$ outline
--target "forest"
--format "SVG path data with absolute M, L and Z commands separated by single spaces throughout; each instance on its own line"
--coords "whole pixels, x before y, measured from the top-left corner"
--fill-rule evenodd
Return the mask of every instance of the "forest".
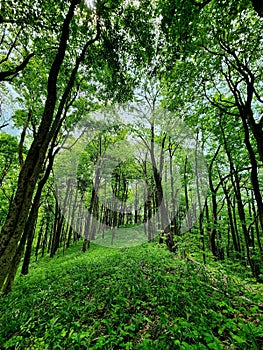
M 263 15 L 262 0 L 6 0 L 0 2 L 0 349 L 263 349 Z

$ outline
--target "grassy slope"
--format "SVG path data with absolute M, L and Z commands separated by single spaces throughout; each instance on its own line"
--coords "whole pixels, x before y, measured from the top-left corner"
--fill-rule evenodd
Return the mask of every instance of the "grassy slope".
M 260 305 L 262 286 L 249 287 L 237 277 L 210 267 L 205 268 L 191 261 L 181 261 L 164 249 L 152 244 L 148 244 L 128 249 L 113 249 L 93 245 L 84 255 L 80 250 L 80 245 L 70 248 L 64 257 L 46 258 L 32 264 L 30 275 L 17 279 L 12 293 L 0 299 L 0 349 L 7 349 L 174 349 L 263 349 L 263 314 Z

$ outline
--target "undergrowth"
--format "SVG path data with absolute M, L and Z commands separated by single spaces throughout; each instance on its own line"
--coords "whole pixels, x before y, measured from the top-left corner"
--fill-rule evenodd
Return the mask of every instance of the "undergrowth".
M 31 265 L 30 275 L 17 278 L 12 292 L 0 299 L 0 349 L 94 349 L 165 349 L 169 350 L 174 349 L 263 349 L 263 322 L 262 286 L 246 282 L 232 272 L 223 271 L 214 264 L 205 266 L 192 259 L 180 259 L 156 244 L 145 244 L 135 248 L 112 249 L 91 244 L 91 248 L 82 254 L 80 245 L 70 248 L 64 257 L 45 258 Z

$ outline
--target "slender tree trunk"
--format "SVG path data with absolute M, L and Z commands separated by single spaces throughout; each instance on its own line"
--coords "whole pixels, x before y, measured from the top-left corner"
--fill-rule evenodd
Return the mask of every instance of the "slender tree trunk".
M 200 211 L 199 218 L 199 230 L 201 239 L 202 247 L 202 251 L 203 263 L 206 264 L 206 255 L 205 248 L 204 229 L 203 224 L 204 210 L 202 207 L 201 196 L 200 181 L 198 173 L 198 148 L 197 150 L 198 145 L 196 141 L 195 156 L 195 168 L 196 184 L 196 188 L 198 200 L 198 210 Z M 186 156 L 185 168 L 184 172 L 186 173 L 186 166 L 187 158 Z M 198 139 L 198 133 L 197 135 L 197 141 Z M 188 204 L 188 208 L 189 210 L 189 206 Z M 192 226 L 192 221 L 191 224 Z
M 49 221 L 49 216 L 46 221 L 46 226 L 44 235 L 43 239 L 41 252 L 41 256 L 44 257 L 46 246 L 47 248 L 48 239 L 48 235 L 50 222 Z M 37 256 L 36 254 L 36 258 L 37 260 Z
M 77 206 L 77 202 L 78 194 L 77 188 L 75 191 L 75 195 L 74 196 L 72 210 L 71 215 L 70 226 L 68 234 L 68 240 L 67 238 L 66 248 L 69 248 L 72 237 L 74 223 L 75 221 L 75 214 Z
M 259 183 L 258 174 L 258 166 L 255 154 L 252 146 L 250 142 L 249 131 L 246 121 L 244 118 L 242 118 L 244 131 L 245 131 L 245 142 L 249 155 L 251 166 L 252 167 L 251 174 L 251 181 L 253 188 L 254 193 L 258 209 L 259 217 L 259 219 L 262 231 L 263 231 L 263 204 L 261 192 Z M 262 145 L 263 143 L 263 138 L 261 141 Z
M 24 230 L 27 235 L 27 244 L 24 258 L 22 267 L 21 274 L 24 275 L 28 274 L 29 267 L 31 256 L 32 247 L 34 236 L 35 229 L 40 203 L 40 195 L 38 199 L 35 197 L 31 211 L 26 224 L 25 226 L 25 230 Z
M 234 248 L 235 251 L 238 258 L 240 255 L 240 248 L 238 244 L 237 237 L 237 236 L 233 219 L 232 213 L 232 209 L 231 200 L 229 194 L 229 192 L 223 182 L 222 183 L 222 187 L 224 191 L 225 196 L 227 203 L 227 209 L 228 213 L 229 225 L 230 230 Z M 222 182 L 222 177 L 221 180 Z
M 44 228 L 45 227 L 41 226 L 40 230 L 39 230 L 37 242 L 36 246 L 35 255 L 35 259 L 37 262 L 40 247 L 43 236 L 43 232 Z M 43 224 L 44 226 L 44 223 Z
M 219 258 L 219 252 L 218 247 L 216 242 L 217 232 L 217 207 L 216 192 L 213 183 L 212 179 L 211 168 L 210 167 L 209 176 L 209 184 L 211 193 L 211 197 L 212 203 L 211 201 L 212 207 L 212 225 L 210 233 L 210 242 L 211 250 L 214 256 L 214 257 Z

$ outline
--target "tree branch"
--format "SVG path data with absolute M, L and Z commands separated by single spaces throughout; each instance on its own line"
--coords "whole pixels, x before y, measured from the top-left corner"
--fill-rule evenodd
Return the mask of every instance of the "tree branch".
M 199 7 L 200 11 L 202 9 L 212 1 L 213 0 L 205 0 L 201 3 L 198 2 L 194 0 L 190 0 L 191 3 L 196 6 Z
M 27 65 L 29 61 L 34 55 L 34 53 L 32 53 L 28 55 L 21 64 L 14 69 L 12 70 L 1 72 L 0 73 L 0 81 L 7 81 L 11 79 L 7 79 L 7 78 L 15 75 L 24 69 Z

